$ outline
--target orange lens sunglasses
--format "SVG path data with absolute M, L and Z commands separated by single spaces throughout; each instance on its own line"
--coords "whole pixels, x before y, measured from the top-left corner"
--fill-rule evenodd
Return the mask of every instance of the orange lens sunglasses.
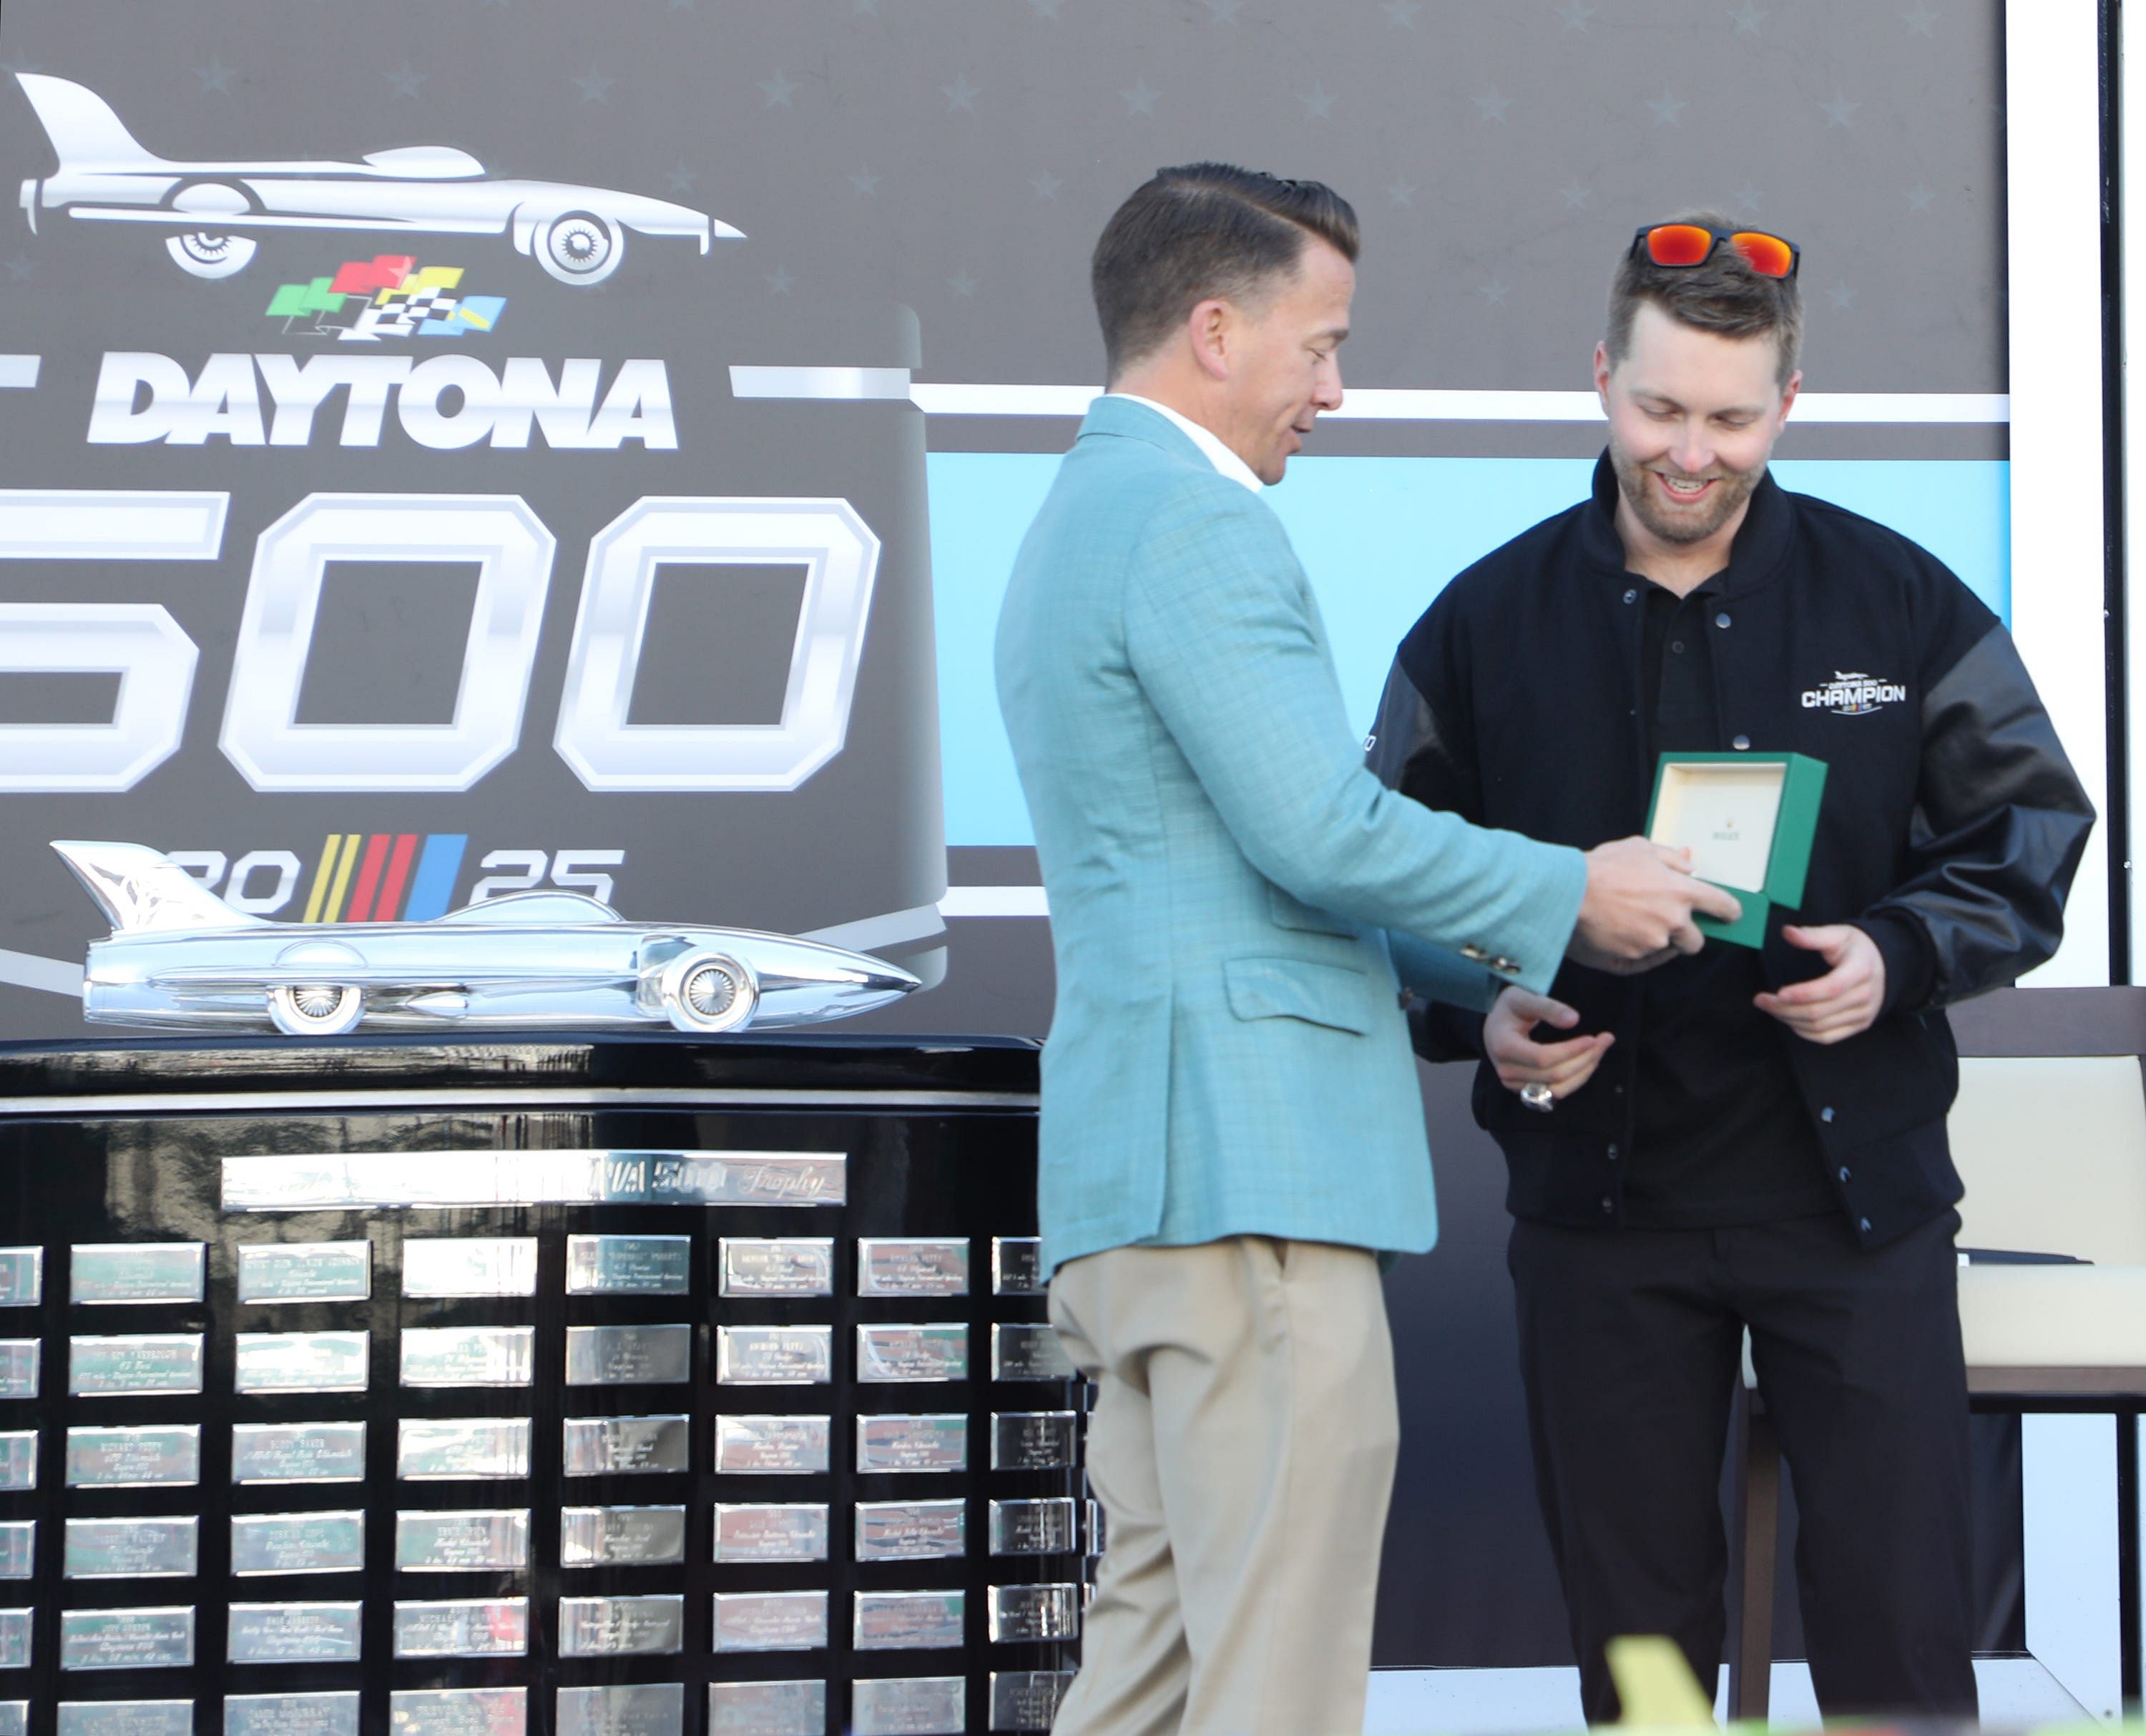
M 1655 265 L 1673 267 L 1696 267 L 1705 262 L 1721 243 L 1729 243 L 1757 275 L 1779 279 L 1793 278 L 1799 265 L 1799 249 L 1785 239 L 1764 232 L 1744 230 L 1727 232 L 1698 224 L 1672 222 L 1643 227 L 1635 232 L 1631 251 L 1637 252 L 1644 247 L 1649 260 Z

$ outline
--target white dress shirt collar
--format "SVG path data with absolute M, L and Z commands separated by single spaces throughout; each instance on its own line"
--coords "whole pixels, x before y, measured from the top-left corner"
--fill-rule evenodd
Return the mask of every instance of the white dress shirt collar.
M 1165 404 L 1133 393 L 1119 392 L 1105 394 L 1141 405 L 1163 416 L 1193 441 L 1218 472 L 1257 494 L 1264 485 L 1249 466 L 1215 433 Z

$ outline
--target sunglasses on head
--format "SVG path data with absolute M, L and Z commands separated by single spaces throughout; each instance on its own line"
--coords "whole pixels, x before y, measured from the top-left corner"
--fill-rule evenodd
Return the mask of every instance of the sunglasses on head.
M 1757 275 L 1778 279 L 1794 278 L 1799 265 L 1799 249 L 1783 237 L 1754 230 L 1724 231 L 1696 223 L 1671 222 L 1642 227 L 1635 232 L 1631 251 L 1635 254 L 1644 249 L 1651 263 L 1669 268 L 1702 266 L 1722 243 L 1729 244 Z

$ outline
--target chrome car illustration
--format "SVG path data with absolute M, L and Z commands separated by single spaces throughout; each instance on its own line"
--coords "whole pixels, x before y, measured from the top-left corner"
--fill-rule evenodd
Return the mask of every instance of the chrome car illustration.
M 482 162 L 458 148 L 422 144 L 382 150 L 355 163 L 307 161 L 187 162 L 162 158 L 138 143 L 108 103 L 87 86 L 49 74 L 16 74 L 60 161 L 53 174 L 22 182 L 19 200 L 34 232 L 41 212 L 65 212 L 71 219 L 143 223 L 167 230 L 167 249 L 181 268 L 200 278 L 224 278 L 243 270 L 257 252 L 257 232 L 280 229 L 510 235 L 513 247 L 561 282 L 585 287 L 610 277 L 623 257 L 626 232 L 694 238 L 705 255 L 715 237 L 743 238 L 741 232 L 698 211 L 641 196 L 562 183 L 489 177 Z
M 358 1028 L 629 1029 L 665 1024 L 693 1035 L 796 1027 L 851 1015 L 891 1003 L 921 985 L 916 976 L 882 960 L 819 942 L 745 930 L 631 923 L 606 905 L 577 892 L 512 892 L 423 922 L 282 923 L 231 908 L 160 852 L 131 843 L 56 840 L 52 846 L 106 914 L 114 932 L 89 946 L 82 992 L 85 1018 L 93 1022 L 165 1028 L 272 1029 L 295 1036 L 334 1036 Z

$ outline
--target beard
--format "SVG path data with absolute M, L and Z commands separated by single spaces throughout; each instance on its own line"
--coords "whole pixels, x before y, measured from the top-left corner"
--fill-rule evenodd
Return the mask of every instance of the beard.
M 1647 471 L 1611 441 L 1610 445 L 1610 458 L 1621 493 L 1643 526 L 1662 541 L 1674 544 L 1696 544 L 1714 535 L 1746 503 L 1765 471 L 1764 463 L 1746 472 L 1730 471 L 1718 467 L 1712 474 L 1719 485 L 1690 510 L 1679 511 L 1666 506 L 1649 482 Z

